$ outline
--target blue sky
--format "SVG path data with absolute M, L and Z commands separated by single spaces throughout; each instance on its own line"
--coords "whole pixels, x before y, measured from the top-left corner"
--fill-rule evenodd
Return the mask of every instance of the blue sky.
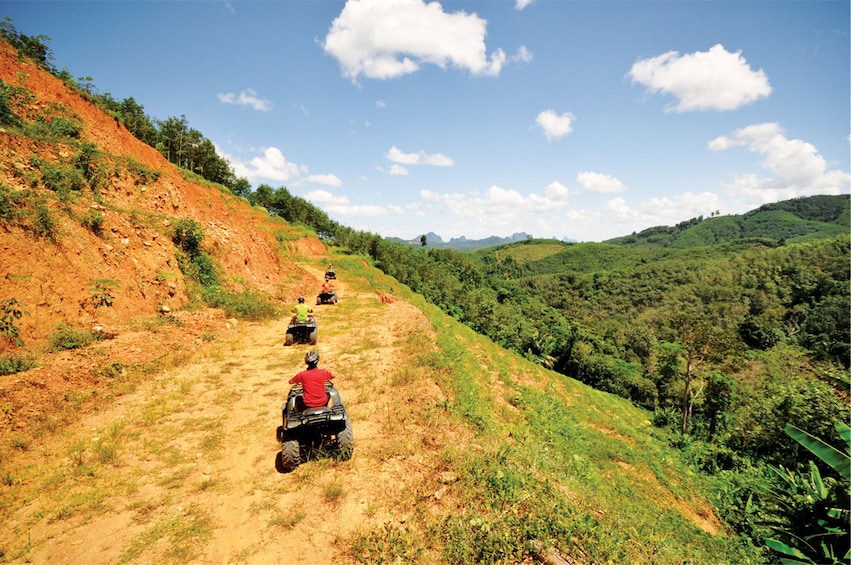
M 847 194 L 851 189 L 851 67 L 848 1 L 623 1 L 509 0 L 427 2 L 420 0 L 114 2 L 8 1 L 0 3 L 0 17 L 9 16 L 18 32 L 49 37 L 55 65 L 77 77 L 90 76 L 98 91 L 120 100 L 132 96 L 152 119 L 185 116 L 252 185 L 283 186 L 314 203 L 342 224 L 387 236 L 412 238 L 431 231 L 444 238 L 506 236 L 516 232 L 581 241 L 600 241 L 658 225 L 670 225 L 701 215 L 742 213 L 766 203 L 815 194 Z

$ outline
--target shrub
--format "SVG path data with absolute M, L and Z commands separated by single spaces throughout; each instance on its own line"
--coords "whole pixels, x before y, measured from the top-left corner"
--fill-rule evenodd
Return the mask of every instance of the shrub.
M 0 331 L 0 335 L 11 345 L 20 346 L 24 343 L 19 336 L 20 331 L 15 322 L 28 313 L 21 310 L 21 304 L 15 299 L 8 299 L 0 303 Z
M 17 126 L 20 120 L 10 107 L 9 100 L 9 93 L 6 84 L 2 81 L 0 81 L 0 126 Z
M 175 223 L 172 240 L 186 255 L 186 258 L 178 257 L 179 265 L 184 276 L 196 281 L 204 287 L 214 287 L 219 285 L 219 279 L 211 258 L 203 251 L 201 244 L 204 234 L 203 229 L 198 222 L 190 218 L 184 218 Z
M 80 121 L 61 118 L 55 118 L 49 122 L 49 130 L 54 134 L 61 137 L 79 138 L 80 132 L 82 128 Z
M 10 354 L 6 354 L 0 355 L 0 375 L 7 375 L 14 374 L 28 370 L 36 366 L 36 362 L 35 359 L 27 355 Z
M 80 150 L 76 157 L 76 167 L 83 175 L 89 181 L 93 178 L 95 171 L 93 167 L 97 154 L 97 145 L 87 142 L 82 145 Z
M 104 307 L 111 307 L 114 301 L 115 297 L 112 290 L 120 285 L 116 281 L 108 279 L 98 279 L 90 282 L 89 285 L 90 295 L 86 302 L 92 307 L 92 323 L 94 323 L 95 317 L 98 309 Z
M 0 184 L 0 224 L 14 224 L 20 216 L 20 212 L 18 206 L 21 199 L 20 195 L 12 189 L 4 185 Z
M 58 232 L 56 219 L 52 215 L 48 206 L 43 202 L 36 205 L 35 211 L 30 212 L 31 220 L 31 225 L 29 229 L 36 238 L 43 238 L 48 241 L 55 243 L 57 239 Z
M 42 166 L 42 180 L 45 186 L 59 195 L 60 200 L 64 201 L 68 199 L 72 193 L 81 191 L 86 185 L 86 181 L 81 172 L 77 169 L 65 166 L 55 166 L 44 164 Z
M 71 350 L 84 347 L 97 340 L 96 336 L 90 331 L 75 328 L 63 322 L 56 329 L 49 337 L 50 346 L 52 351 Z
M 67 139 L 78 139 L 82 128 L 81 122 L 77 120 L 55 117 L 49 120 L 42 116 L 38 116 L 34 122 L 30 124 L 25 128 L 28 135 L 34 138 L 52 141 L 59 141 Z
M 103 224 L 105 219 L 102 213 L 95 210 L 91 210 L 84 215 L 81 219 L 81 225 L 97 236 L 101 236 L 103 232 Z
M 271 319 L 279 316 L 278 307 L 264 297 L 246 290 L 240 293 L 229 293 L 220 287 L 216 286 L 205 289 L 204 300 L 211 307 L 224 309 L 228 316 L 254 321 Z
M 201 244 L 204 234 L 203 229 L 198 222 L 190 218 L 184 218 L 179 220 L 175 225 L 172 240 L 177 246 L 191 257 L 202 253 Z

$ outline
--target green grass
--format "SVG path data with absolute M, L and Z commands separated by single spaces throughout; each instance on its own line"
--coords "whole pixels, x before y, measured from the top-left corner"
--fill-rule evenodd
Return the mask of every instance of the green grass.
M 565 244 L 559 244 L 544 240 L 533 240 L 529 242 L 521 242 L 517 244 L 510 244 L 493 248 L 489 248 L 486 252 L 495 252 L 501 260 L 510 256 L 517 262 L 521 264 L 540 260 L 563 251 L 568 246 Z M 473 255 L 482 255 L 482 252 L 474 252 Z
M 91 331 L 74 327 L 64 322 L 57 326 L 52 334 L 48 338 L 51 351 L 57 352 L 63 350 L 71 350 L 85 347 L 98 340 Z
M 651 414 L 621 399 L 541 368 L 493 346 L 489 340 L 460 325 L 392 279 L 370 269 L 359 259 L 335 258 L 348 277 L 361 274 L 376 293 L 391 292 L 426 312 L 438 336 L 435 344 L 409 336 L 405 349 L 417 351 L 412 366 L 398 369 L 392 380 L 402 388 L 416 377 L 435 381 L 449 396 L 448 402 L 424 407 L 416 417 L 472 433 L 473 445 L 446 445 L 443 453 L 444 465 L 458 477 L 448 486 L 454 503 L 442 513 L 413 513 L 403 527 L 385 526 L 361 530 L 346 539 L 348 556 L 359 562 L 387 562 L 423 559 L 468 564 L 518 562 L 529 559 L 539 544 L 588 563 L 763 563 L 760 552 L 726 531 L 712 515 L 710 482 L 693 472 L 684 456 L 668 446 L 666 433 L 650 425 Z M 400 441 L 398 446 L 389 441 L 382 450 L 387 457 L 408 456 L 410 446 Z
M 7 375 L 22 372 L 38 366 L 34 357 L 25 353 L 4 353 L 0 355 L 0 375 Z
M 146 561 L 164 563 L 184 563 L 198 559 L 202 554 L 204 546 L 213 534 L 214 524 L 208 514 L 196 505 L 190 504 L 182 513 L 176 516 L 171 515 L 161 517 L 136 537 L 120 556 L 118 563 L 129 563 L 145 555 Z

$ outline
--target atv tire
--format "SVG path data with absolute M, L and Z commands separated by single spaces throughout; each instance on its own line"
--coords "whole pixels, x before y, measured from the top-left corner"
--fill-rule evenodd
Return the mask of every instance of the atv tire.
M 291 333 L 286 333 L 284 346 L 289 346 L 293 345 L 294 341 L 294 335 Z
M 301 463 L 300 448 L 300 443 L 296 440 L 283 441 L 281 445 L 281 457 L 282 467 L 286 470 L 293 470 Z
M 313 330 L 309 335 L 309 341 L 310 345 L 316 345 L 318 340 L 318 334 L 316 330 Z
M 338 453 L 337 458 L 342 461 L 349 460 L 352 456 L 354 448 L 353 429 L 348 416 L 346 416 L 345 423 L 345 429 L 337 434 L 337 445 Z

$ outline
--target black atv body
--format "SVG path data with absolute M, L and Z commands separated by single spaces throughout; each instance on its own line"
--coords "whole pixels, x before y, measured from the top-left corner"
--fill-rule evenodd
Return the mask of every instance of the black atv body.
M 287 400 L 282 407 L 283 425 L 277 427 L 277 439 L 281 446 L 276 465 L 281 472 L 291 471 L 304 461 L 328 453 L 343 461 L 351 458 L 354 449 L 353 430 L 339 393 L 332 383 L 326 382 L 324 387 L 334 401 L 331 410 L 326 407 L 304 408 L 301 400 L 303 392 L 300 384 L 295 385 L 290 389 Z
M 306 321 L 291 321 L 286 333 L 284 346 L 288 346 L 296 344 L 305 344 L 316 345 L 318 337 L 318 332 L 315 318 L 312 316 Z
M 329 270 L 325 272 L 325 279 L 331 279 L 336 280 L 336 272 L 333 270 Z
M 329 291 L 324 291 L 320 292 L 317 296 L 317 305 L 328 304 L 336 304 L 338 300 L 338 296 L 336 290 Z

